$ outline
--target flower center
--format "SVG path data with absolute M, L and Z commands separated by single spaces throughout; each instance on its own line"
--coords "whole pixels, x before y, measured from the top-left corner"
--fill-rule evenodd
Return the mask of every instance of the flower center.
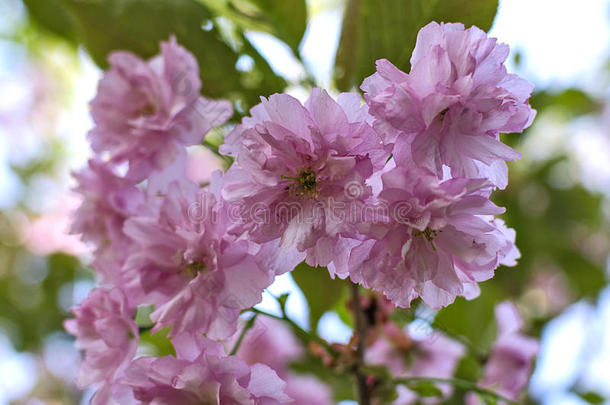
M 204 271 L 206 268 L 206 264 L 201 261 L 195 261 L 188 263 L 185 267 L 184 272 L 187 277 L 194 278 L 200 273 Z
M 429 228 L 427 228 L 423 231 L 416 231 L 416 236 L 423 236 L 430 244 L 434 251 L 436 251 L 436 248 L 433 242 L 435 237 L 441 231 L 437 230 L 433 230 Z
M 157 109 L 156 106 L 150 102 L 138 109 L 135 113 L 136 116 L 140 117 L 144 116 L 146 117 L 151 116 L 155 114 Z
M 294 182 L 291 187 L 288 187 L 289 193 L 298 196 L 304 196 L 314 198 L 319 196 L 319 185 L 314 171 L 309 168 L 304 169 L 299 169 L 296 177 L 290 177 L 282 175 L 281 178 L 286 179 L 293 180 Z
M 449 108 L 444 109 L 439 115 L 440 117 L 440 121 L 443 122 L 444 119 L 446 114 L 449 110 Z

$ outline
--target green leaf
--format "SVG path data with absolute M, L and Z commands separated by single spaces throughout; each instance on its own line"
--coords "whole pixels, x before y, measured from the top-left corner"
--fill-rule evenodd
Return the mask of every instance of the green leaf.
M 484 403 L 487 405 L 496 405 L 498 404 L 498 400 L 496 398 L 488 396 L 483 396 Z
M 285 308 L 287 301 L 287 300 L 290 295 L 289 293 L 285 293 L 276 298 L 278 299 L 277 300 L 283 313 L 285 313 Z
M 422 381 L 407 385 L 408 389 L 416 393 L 421 397 L 441 397 L 443 394 L 441 390 L 433 383 L 428 381 Z
M 172 327 L 165 327 L 152 334 L 150 330 L 148 330 L 140 334 L 139 339 L 141 344 L 143 344 L 153 351 L 152 355 L 158 356 L 160 357 L 168 355 L 176 356 L 175 350 L 170 340 L 167 336 Z
M 499 286 L 502 291 L 512 296 L 518 296 L 536 276 L 537 272 L 554 270 L 565 282 L 566 292 L 577 297 L 596 297 L 599 291 L 606 285 L 605 276 L 605 257 L 596 257 L 587 253 L 585 242 L 590 234 L 608 235 L 602 210 L 603 199 L 601 195 L 592 193 L 579 184 L 568 188 L 557 188 L 548 182 L 559 165 L 565 163 L 565 156 L 547 161 L 538 167 L 532 165 L 523 171 L 511 170 L 510 186 L 505 190 L 495 193 L 494 200 L 498 205 L 506 207 L 507 213 L 503 216 L 509 226 L 514 227 L 517 233 L 517 243 L 522 255 L 515 268 L 499 269 L 491 283 Z M 481 286 L 485 289 L 488 281 Z
M 481 294 L 477 299 L 470 301 L 466 300 L 462 297 L 458 297 L 453 304 L 441 309 L 438 313 L 433 324 L 434 328 L 442 331 L 446 331 L 448 335 L 457 335 L 465 337 L 477 351 L 485 351 L 494 341 L 496 334 L 496 327 L 494 317 L 494 306 L 502 298 L 502 291 L 497 288 L 494 284 L 487 282 L 481 284 Z
M 33 351 L 39 350 L 47 335 L 63 330 L 62 322 L 67 318 L 71 316 L 64 305 L 70 305 L 75 299 L 70 295 L 74 291 L 73 282 L 85 275 L 77 258 L 63 253 L 56 253 L 43 258 L 31 255 L 26 250 L 15 250 L 16 256 L 10 266 L 3 267 L 5 271 L 15 271 L 15 273 L 6 272 L 0 276 L 0 330 L 11 339 L 16 349 L 20 351 L 24 350 Z M 1 248 L 0 254 L 8 254 L 7 250 Z
M 341 298 L 337 302 L 334 306 L 333 309 L 337 314 L 340 320 L 344 323 L 349 327 L 353 329 L 354 327 L 354 320 L 353 313 L 350 309 L 349 304 L 350 306 L 351 296 L 348 294 L 343 294 Z
M 104 69 L 108 66 L 107 58 L 109 53 L 115 50 L 128 50 L 144 58 L 152 57 L 159 52 L 159 42 L 168 39 L 171 35 L 175 35 L 179 43 L 191 51 L 199 62 L 202 90 L 207 96 L 228 98 L 245 102 L 247 107 L 259 102 L 258 97 L 283 90 L 286 82 L 275 75 L 264 59 L 247 43 L 243 49 L 234 49 L 224 42 L 216 27 L 211 22 L 215 15 L 203 5 L 194 0 L 61 0 L 73 17 L 79 40 L 83 43 L 96 63 Z M 236 69 L 236 63 L 241 52 L 252 57 L 255 63 L 251 71 L 242 73 Z M 212 27 L 202 28 L 207 21 Z
M 578 396 L 585 401 L 590 404 L 602 404 L 605 402 L 605 398 L 598 394 L 594 392 L 587 392 L 583 393 L 577 393 Z
M 313 268 L 304 262 L 294 269 L 291 274 L 293 278 L 305 296 L 307 300 L 309 308 L 309 325 L 311 330 L 315 330 L 318 322 L 322 315 L 327 311 L 333 308 L 341 298 L 347 287 L 347 281 L 338 279 L 331 279 L 326 268 L 320 267 Z
M 27 7 L 30 18 L 43 28 L 72 42 L 76 42 L 76 33 L 74 23 L 70 14 L 60 0 L 23 0 L 26 7 Z
M 136 323 L 139 327 L 152 327 L 155 323 L 150 319 L 150 315 L 154 310 L 154 305 L 139 305 L 136 310 L 136 314 L 134 319 Z
M 196 54 L 202 71 L 203 85 L 207 94 L 214 95 L 224 94 L 231 86 L 223 76 L 232 81 L 239 81 L 234 68 L 236 57 L 230 48 L 225 44 L 212 32 L 201 29 L 202 22 L 212 17 L 204 7 L 190 0 L 93 0 L 89 1 L 63 0 L 76 18 L 79 35 L 81 40 L 97 64 L 104 68 L 108 66 L 107 55 L 114 50 L 128 50 L 144 58 L 152 57 L 159 52 L 159 42 L 167 39 L 174 33 L 179 42 Z
M 218 14 L 230 19 L 233 23 L 245 30 L 249 30 L 265 32 L 273 35 L 284 42 L 297 54 L 299 45 L 305 32 L 307 23 L 307 6 L 305 0 L 285 0 L 281 1 L 273 0 L 198 0 Z
M 561 113 L 567 119 L 599 111 L 603 108 L 602 103 L 594 99 L 588 94 L 579 89 L 570 88 L 559 92 L 540 91 L 533 94 L 530 99 L 530 104 L 536 109 L 540 111 L 548 109 Z
M 463 0 L 386 0 L 382 2 L 375 0 L 347 0 L 340 41 L 336 56 L 335 69 L 336 86 L 341 90 L 349 90 L 360 85 L 363 79 L 375 72 L 375 61 L 382 58 L 388 59 L 400 69 L 408 71 L 410 67 L 410 59 L 419 29 L 432 21 L 443 22 L 461 22 L 468 26 L 475 25 L 486 31 L 490 28 L 497 10 L 498 0 L 483 0 L 477 1 Z
M 463 380 L 472 381 L 478 381 L 482 374 L 482 366 L 480 360 L 472 356 L 468 355 L 460 359 L 454 374 L 455 377 Z
M 249 0 L 260 8 L 259 18 L 267 19 L 272 29 L 271 33 L 288 44 L 295 53 L 298 53 L 298 48 L 306 29 L 307 21 L 307 5 L 305 0 L 285 0 L 281 1 L 273 0 Z

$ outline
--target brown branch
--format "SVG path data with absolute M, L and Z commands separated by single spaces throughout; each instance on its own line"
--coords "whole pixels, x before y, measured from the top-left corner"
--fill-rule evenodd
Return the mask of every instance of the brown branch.
M 353 306 L 353 310 L 355 318 L 355 331 L 357 344 L 356 351 L 356 357 L 353 370 L 357 385 L 358 391 L 358 403 L 361 405 L 369 405 L 371 404 L 369 391 L 366 380 L 366 375 L 362 373 L 361 367 L 364 365 L 364 359 L 367 331 L 368 325 L 361 305 L 359 291 L 359 287 L 356 283 L 351 283 L 351 287 Z

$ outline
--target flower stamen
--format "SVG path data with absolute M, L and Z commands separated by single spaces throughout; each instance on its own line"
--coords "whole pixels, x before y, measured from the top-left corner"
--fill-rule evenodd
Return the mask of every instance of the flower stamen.
M 319 184 L 316 177 L 315 172 L 309 168 L 299 169 L 296 176 L 292 177 L 281 175 L 280 177 L 283 179 L 293 180 L 294 182 L 289 189 L 289 194 L 297 196 L 304 196 L 307 198 L 315 198 L 319 196 Z
M 195 261 L 188 263 L 185 267 L 184 272 L 187 277 L 194 278 L 200 273 L 204 271 L 205 271 L 206 267 L 205 263 L 202 261 Z

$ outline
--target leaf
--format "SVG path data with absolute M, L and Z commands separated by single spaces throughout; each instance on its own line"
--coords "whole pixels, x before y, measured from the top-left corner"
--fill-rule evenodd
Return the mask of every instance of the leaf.
M 264 32 L 271 34 L 284 42 L 298 55 L 298 48 L 306 29 L 307 21 L 307 6 L 305 0 L 285 0 L 281 1 L 273 0 L 198 0 L 220 15 L 224 16 L 243 29 Z
M 482 371 L 482 366 L 480 361 L 472 356 L 468 355 L 461 358 L 458 364 L 454 374 L 455 377 L 463 380 L 472 381 L 477 381 L 481 377 Z
M 292 277 L 303 293 L 307 300 L 309 308 L 309 325 L 311 330 L 315 330 L 319 320 L 324 313 L 334 307 L 336 303 L 340 300 L 347 286 L 348 281 L 337 279 L 331 279 L 326 268 L 320 267 L 313 268 L 304 262 L 296 267 L 291 273 Z
M 158 356 L 160 357 L 168 355 L 176 356 L 175 350 L 170 340 L 167 336 L 172 327 L 165 327 L 152 334 L 150 329 L 140 334 L 139 338 L 140 342 L 152 349 L 153 351 L 152 355 Z
M 481 283 L 481 295 L 473 301 L 467 301 L 462 297 L 458 297 L 454 303 L 440 310 L 437 315 L 434 321 L 434 327 L 439 330 L 443 331 L 447 331 L 446 335 L 457 335 L 465 337 L 475 348 L 483 351 L 491 345 L 496 335 L 496 329 L 494 317 L 494 305 L 502 299 L 502 291 L 493 284 L 489 282 Z
M 503 216 L 508 224 L 517 231 L 517 243 L 522 255 L 515 268 L 499 269 L 492 282 L 513 296 L 517 296 L 525 289 L 537 272 L 561 271 L 568 294 L 573 294 L 577 297 L 595 297 L 606 284 L 605 277 L 605 257 L 595 257 L 587 253 L 586 246 L 588 236 L 597 234 L 607 235 L 602 209 L 603 200 L 601 195 L 592 193 L 579 184 L 568 188 L 557 188 L 548 183 L 552 174 L 560 164 L 564 164 L 565 157 L 559 157 L 548 161 L 538 167 L 529 167 L 523 171 L 512 171 L 509 189 L 495 193 L 494 200 L 498 205 L 506 207 L 508 212 Z
M 603 108 L 602 103 L 594 99 L 588 94 L 579 89 L 570 88 L 559 92 L 539 91 L 533 94 L 530 100 L 530 104 L 536 109 L 540 111 L 548 109 L 560 112 L 566 119 L 574 118 L 583 115 L 593 113 L 599 111 Z
M 249 0 L 258 6 L 261 12 L 261 17 L 269 20 L 269 24 L 272 28 L 271 33 L 288 44 L 295 53 L 298 54 L 298 48 L 306 29 L 307 21 L 307 5 L 305 0 L 285 0 L 281 1 L 273 0 Z
M 483 396 L 484 403 L 487 405 L 496 405 L 498 404 L 498 400 L 496 398 L 489 396 Z
M 207 96 L 228 98 L 245 102 L 247 107 L 259 102 L 259 96 L 284 90 L 285 81 L 275 75 L 264 59 L 251 46 L 242 52 L 251 56 L 255 61 L 251 72 L 241 72 L 237 70 L 236 65 L 241 49 L 235 50 L 224 42 L 214 24 L 207 30 L 201 26 L 215 17 L 206 7 L 194 0 L 61 0 L 73 17 L 79 40 L 83 43 L 96 63 L 104 69 L 108 66 L 107 58 L 109 53 L 115 50 L 128 50 L 144 58 L 149 58 L 159 53 L 159 42 L 168 39 L 171 35 L 175 35 L 179 43 L 191 51 L 199 62 L 202 90 Z M 247 80 L 254 73 L 259 76 L 258 80 Z
M 76 33 L 74 23 L 70 14 L 60 0 L 24 0 L 24 3 L 28 10 L 28 16 L 43 28 L 72 42 L 76 42 Z
M 605 398 L 598 394 L 599 393 L 591 392 L 586 392 L 584 393 L 577 393 L 578 396 L 585 401 L 590 404 L 602 404 L 605 402 Z
M 420 382 L 409 384 L 407 385 L 408 389 L 416 393 L 421 397 L 441 397 L 443 394 L 441 390 L 433 383 L 429 381 L 420 381 Z
M 349 307 L 351 299 L 351 296 L 347 294 L 343 294 L 341 298 L 337 302 L 334 306 L 333 309 L 337 314 L 340 320 L 344 323 L 349 327 L 353 329 L 354 325 L 353 313 Z
M 141 305 L 137 307 L 136 312 L 134 319 L 136 323 L 139 327 L 150 327 L 154 326 L 154 322 L 150 319 L 150 315 L 154 312 L 154 305 Z
M 25 251 L 19 251 L 19 261 L 4 270 L 14 269 L 15 274 L 5 273 L 0 279 L 0 327 L 11 340 L 16 350 L 21 351 L 25 350 L 32 351 L 39 350 L 47 336 L 63 329 L 62 323 L 68 317 L 72 317 L 66 311 L 66 306 L 71 305 L 75 300 L 71 295 L 74 290 L 73 283 L 79 276 L 83 276 L 79 261 L 75 257 L 61 253 L 55 253 L 44 258 L 31 255 Z M 2 254 L 6 252 L 0 250 Z
M 432 21 L 443 22 L 461 22 L 468 26 L 475 25 L 486 31 L 490 28 L 497 10 L 498 0 L 482 0 L 478 1 L 464 0 L 386 0 L 382 2 L 375 0 L 348 0 L 343 19 L 343 23 L 339 46 L 336 53 L 335 76 L 337 87 L 341 90 L 346 91 L 359 86 L 363 79 L 375 72 L 375 61 L 386 57 L 400 69 L 408 71 L 410 67 L 409 59 L 414 48 L 417 34 L 420 28 Z
M 285 293 L 276 298 L 281 308 L 283 314 L 284 312 L 285 314 L 285 308 L 287 301 L 287 300 L 290 295 L 289 293 Z

